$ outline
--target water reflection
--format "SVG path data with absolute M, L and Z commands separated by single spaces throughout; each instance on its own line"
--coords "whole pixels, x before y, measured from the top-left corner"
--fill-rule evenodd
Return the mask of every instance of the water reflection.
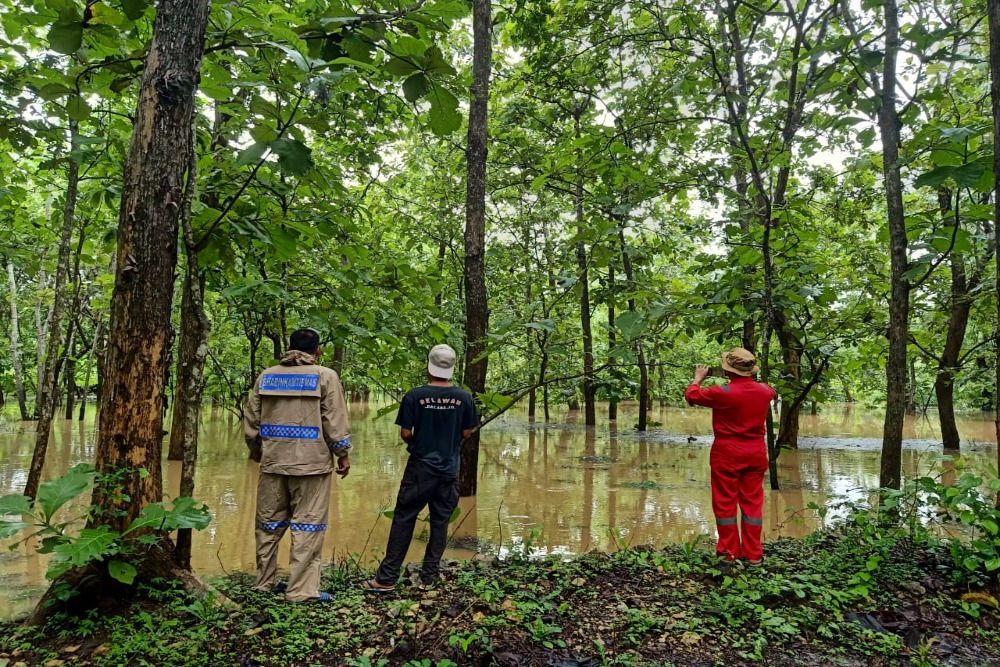
M 620 541 L 631 545 L 686 541 L 714 530 L 709 484 L 710 411 L 687 408 L 656 408 L 652 416 L 662 430 L 640 435 L 630 428 L 637 420 L 635 404 L 621 403 L 617 426 L 603 421 L 596 430 L 581 426 L 578 413 L 555 413 L 551 424 L 532 423 L 515 411 L 491 423 L 482 438 L 479 497 L 461 500 L 462 513 L 452 528 L 455 538 L 446 556 L 467 559 L 477 550 L 491 552 L 530 548 L 533 553 L 581 553 L 592 549 L 615 550 Z M 792 521 L 793 513 L 811 502 L 824 503 L 831 495 L 856 496 L 877 485 L 882 416 L 859 409 L 829 408 L 817 416 L 803 415 L 801 450 L 783 454 L 779 460 L 780 492 L 766 491 L 765 539 L 803 535 L 816 527 L 814 520 Z M 253 526 L 257 466 L 247 460 L 239 424 L 229 412 L 206 409 L 202 424 L 196 496 L 210 505 L 214 518 L 208 529 L 195 535 L 193 565 L 203 575 L 254 569 Z M 334 484 L 324 556 L 331 558 L 358 554 L 368 565 L 378 561 L 391 523 L 380 512 L 392 507 L 407 455 L 389 416 L 376 420 L 371 405 L 351 405 L 354 447 L 351 475 Z M 0 549 L 0 584 L 12 593 L 0 600 L 0 616 L 27 611 L 44 588 L 45 558 Z M 21 424 L 8 412 L 0 421 L 0 495 L 22 490 L 34 443 L 33 423 Z M 57 421 L 44 476 L 49 479 L 77 463 L 94 460 L 93 415 L 86 422 Z M 932 418 L 907 421 L 908 440 L 903 457 L 904 475 L 911 476 L 939 465 L 936 426 Z M 976 414 L 961 421 L 962 441 L 992 442 L 992 414 Z M 992 446 L 966 447 L 965 459 L 974 470 L 987 470 L 994 457 Z M 178 493 L 180 463 L 163 463 L 168 494 Z M 420 559 L 425 544 L 416 540 L 407 558 Z M 287 537 L 281 555 L 287 559 Z M 530 545 L 525 540 L 539 530 Z

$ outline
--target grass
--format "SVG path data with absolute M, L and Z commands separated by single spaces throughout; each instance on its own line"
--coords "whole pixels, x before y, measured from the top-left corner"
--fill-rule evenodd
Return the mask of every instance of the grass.
M 253 592 L 251 575 L 239 574 L 215 581 L 220 593 L 240 607 L 225 606 L 222 598 L 191 599 L 171 582 L 152 582 L 132 606 L 114 616 L 95 611 L 82 618 L 56 614 L 44 628 L 3 627 L 0 665 L 41 665 L 56 657 L 67 665 L 187 667 L 226 665 L 313 665 L 439 667 L 474 665 L 944 665 L 1000 665 L 1000 617 L 988 606 L 961 601 L 968 587 L 953 575 L 950 556 L 932 545 L 918 545 L 902 537 L 874 544 L 856 529 L 768 543 L 765 569 L 723 565 L 703 541 L 661 549 L 631 548 L 610 555 L 594 553 L 571 560 L 532 560 L 516 556 L 504 562 L 455 564 L 448 572 L 448 581 L 429 593 L 404 584 L 391 597 L 367 595 L 355 585 L 368 574 L 353 561 L 329 567 L 323 585 L 338 594 L 335 604 L 294 606 L 275 596 Z

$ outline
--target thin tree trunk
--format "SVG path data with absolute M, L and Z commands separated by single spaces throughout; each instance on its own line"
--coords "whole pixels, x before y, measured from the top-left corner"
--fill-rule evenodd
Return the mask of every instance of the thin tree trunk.
M 584 375 L 582 383 L 585 411 L 585 426 L 596 426 L 595 386 L 594 373 L 593 338 L 590 309 L 589 278 L 589 265 L 585 243 L 581 240 L 576 245 L 576 256 L 581 288 L 580 303 L 580 314 L 584 363 Z M 577 154 L 577 166 L 580 171 L 577 175 L 575 189 L 575 216 L 578 233 L 582 234 L 585 228 L 584 205 L 584 185 L 582 169 L 582 157 L 579 148 Z M 578 140 L 581 136 L 580 119 L 583 111 L 582 101 L 575 114 L 575 135 Z
M 44 265 L 39 269 L 38 284 L 38 294 L 35 301 L 34 316 L 36 328 L 36 368 L 35 401 L 33 411 L 33 419 L 38 420 L 40 412 L 40 395 L 41 389 L 45 382 L 45 365 L 48 330 L 53 311 L 51 303 L 48 309 L 46 316 L 42 317 L 42 300 L 41 293 L 48 288 L 48 276 Z M 50 195 L 46 203 L 46 222 L 51 217 L 50 210 L 52 196 Z
M 473 73 L 467 142 L 467 185 L 464 276 L 466 315 L 466 360 L 464 372 L 464 384 L 473 394 L 485 392 L 488 360 L 486 342 L 489 315 L 485 276 L 485 211 L 489 84 L 491 69 L 492 39 L 491 0 L 473 0 Z M 462 444 L 459 489 L 461 496 L 475 496 L 477 491 L 480 435 L 478 428 L 473 436 Z
M 613 262 L 609 262 L 608 271 L 608 299 L 607 303 L 608 325 L 608 345 L 609 351 L 614 349 L 616 345 L 615 320 L 615 272 Z M 617 421 L 618 415 L 618 402 L 613 392 L 609 400 L 608 413 L 608 421 Z M 609 365 L 614 363 L 613 355 L 609 354 L 607 361 Z
M 63 222 L 54 287 L 54 295 L 44 367 L 44 379 L 37 392 L 36 406 L 38 410 L 35 446 L 23 495 L 33 498 L 36 494 L 44 465 L 51 427 L 55 410 L 58 374 L 58 365 L 63 313 L 66 299 L 66 280 L 68 272 L 78 190 L 79 164 L 76 155 L 78 128 L 76 121 L 69 121 L 70 148 L 66 192 L 63 214 Z
M 883 164 L 889 234 L 890 256 L 889 351 L 886 365 L 887 395 L 880 469 L 880 486 L 898 489 L 901 483 L 902 434 L 906 404 L 906 367 L 910 284 L 904 275 L 907 270 L 907 243 L 899 159 L 900 123 L 897 110 L 897 57 L 900 45 L 897 0 L 884 0 L 885 34 L 881 102 L 878 115 L 883 153 Z
M 182 451 L 183 455 L 179 495 L 189 497 L 194 495 L 195 476 L 202 396 L 204 387 L 204 369 L 207 356 L 211 325 L 204 308 L 204 295 L 205 277 L 200 268 L 198 250 L 191 224 L 191 204 L 196 183 L 197 171 L 196 139 L 192 129 L 190 161 L 188 168 L 187 181 L 180 217 L 185 251 L 187 259 L 182 299 L 182 322 L 188 323 L 182 328 L 179 349 L 179 365 L 183 359 L 183 378 L 178 371 L 177 388 L 184 395 L 183 412 L 179 418 L 175 401 L 173 429 L 183 431 Z M 184 569 L 191 569 L 192 529 L 178 530 L 175 549 L 175 562 Z
M 90 523 L 108 525 L 112 530 L 123 531 L 146 505 L 163 500 L 161 456 L 165 380 L 169 371 L 173 285 L 177 260 L 178 221 L 187 202 L 184 196 L 184 175 L 191 159 L 194 104 L 208 15 L 209 0 L 160 0 L 140 91 L 133 132 L 126 160 L 119 220 L 115 285 L 112 297 L 104 395 L 100 404 L 96 462 L 98 474 L 122 473 L 119 491 L 96 487 L 92 503 L 100 509 Z M 148 474 L 138 475 L 138 468 L 145 468 Z
M 972 302 L 969 282 L 963 257 L 960 253 L 951 252 L 949 256 L 951 272 L 951 287 L 949 321 L 945 344 L 940 357 L 934 387 L 944 450 L 957 452 L 960 448 L 960 440 L 954 408 L 954 382 L 960 366 L 959 361 L 966 333 Z M 943 188 L 939 193 L 939 204 L 943 217 L 955 227 L 960 224 L 956 200 L 956 211 L 952 213 L 951 192 Z M 974 274 L 973 281 L 978 283 Z
M 909 376 L 907 384 L 905 409 L 905 413 L 911 415 L 915 415 L 917 411 L 916 393 L 917 381 L 915 359 L 910 358 L 908 362 L 909 370 Z
M 87 398 L 89 394 L 90 381 L 92 368 L 95 360 L 100 340 L 103 335 L 105 320 L 101 319 L 96 327 L 90 353 L 88 357 L 85 374 L 85 379 L 83 389 L 83 393 L 80 401 L 78 419 L 79 421 L 83 421 L 85 417 Z
M 19 325 L 17 301 L 17 288 L 15 272 L 13 262 L 7 260 L 7 269 L 10 294 L 11 327 L 10 338 L 13 371 L 15 376 L 15 389 L 21 420 L 26 421 L 30 418 L 27 411 L 19 344 Z
M 635 340 L 635 345 L 640 374 L 639 400 L 638 431 L 643 432 L 647 430 L 648 424 L 648 412 L 651 408 L 648 383 L 649 379 L 645 353 L 641 340 Z M 624 221 L 619 220 L 618 233 L 620 253 L 630 296 L 627 301 L 629 312 L 636 313 L 636 304 L 634 296 L 636 285 L 634 271 L 624 231 Z
M 994 388 L 995 430 L 998 444 L 997 451 L 997 465 L 1000 470 L 1000 196 L 995 195 L 1000 191 L 1000 0 L 987 0 L 988 22 L 990 41 L 989 51 L 991 104 L 993 121 L 994 171 L 996 181 L 994 191 L 994 252 L 996 272 L 995 277 L 995 292 L 994 296 L 996 305 L 995 336 L 995 365 L 996 379 Z M 997 490 L 996 505 L 1000 510 L 1000 490 Z
M 64 356 L 62 373 L 63 377 L 65 394 L 65 406 L 64 418 L 71 421 L 73 414 L 74 401 L 76 393 L 76 356 L 75 352 L 76 332 L 76 327 L 70 324 L 70 330 L 66 346 L 66 350 Z

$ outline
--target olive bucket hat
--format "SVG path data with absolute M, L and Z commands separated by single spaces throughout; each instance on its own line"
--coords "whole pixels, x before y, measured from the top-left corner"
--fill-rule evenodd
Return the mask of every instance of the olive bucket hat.
M 749 377 L 758 373 L 760 369 L 755 362 L 755 357 L 753 353 L 741 347 L 736 347 L 729 351 L 722 354 L 722 366 L 725 370 L 740 376 Z

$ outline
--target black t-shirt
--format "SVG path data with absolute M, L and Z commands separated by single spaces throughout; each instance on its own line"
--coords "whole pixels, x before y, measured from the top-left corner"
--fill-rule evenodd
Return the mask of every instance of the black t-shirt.
M 424 385 L 407 392 L 401 403 L 396 422 L 399 427 L 414 431 L 414 436 L 407 448 L 408 452 L 419 460 L 433 474 L 449 477 L 458 477 L 460 465 L 460 446 L 462 431 L 476 426 L 478 421 L 473 400 L 468 392 L 456 386 L 440 386 Z

